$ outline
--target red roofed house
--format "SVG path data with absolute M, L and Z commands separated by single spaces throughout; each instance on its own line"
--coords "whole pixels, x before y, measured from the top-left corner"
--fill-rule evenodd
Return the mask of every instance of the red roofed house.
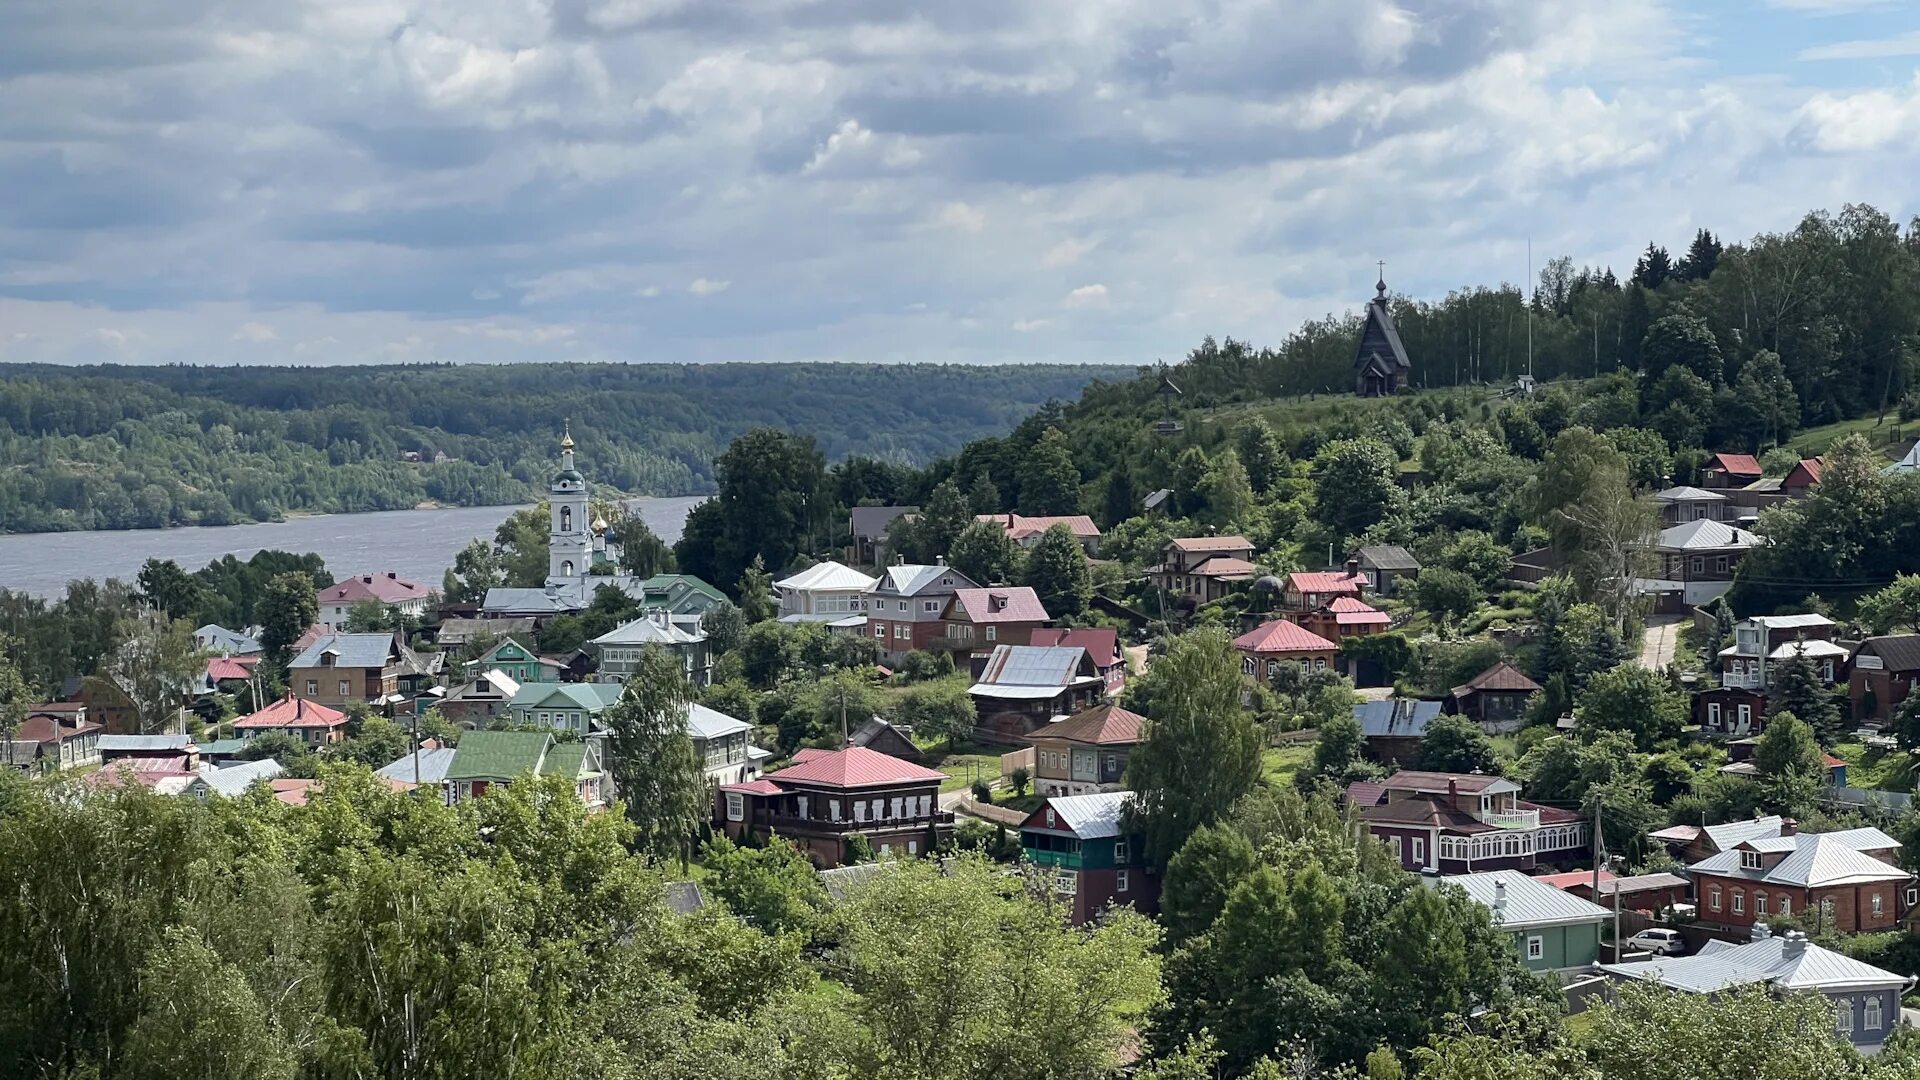
M 1390 845 L 1403 868 L 1415 872 L 1430 870 L 1450 874 L 1509 869 L 1531 872 L 1539 866 L 1576 861 L 1586 853 L 1588 837 L 1585 819 L 1578 812 L 1536 805 L 1519 799 L 1520 784 L 1499 776 L 1401 770 L 1383 781 L 1349 786 L 1348 799 L 1359 806 L 1361 818 L 1375 837 Z
M 1048 529 L 1057 524 L 1066 525 L 1090 555 L 1097 550 L 1102 534 L 1091 518 L 1085 515 L 1039 516 L 1025 516 L 1012 513 L 976 515 L 976 520 L 995 523 L 1003 527 L 1009 538 L 1020 548 L 1029 549 L 1035 546 Z
M 319 622 L 339 628 L 344 626 L 354 605 L 369 601 L 398 608 L 404 614 L 416 616 L 425 614 L 426 601 L 431 590 L 426 586 L 400 578 L 393 571 L 380 575 L 364 575 L 348 578 L 317 592 Z
M 938 792 L 946 774 L 858 746 L 835 751 L 803 751 L 792 765 L 750 782 L 720 786 L 717 825 L 731 838 L 761 840 L 775 832 L 793 842 L 819 868 L 832 868 L 849 863 L 848 843 L 853 835 L 864 836 L 876 856 L 929 854 L 952 836 L 953 814 L 938 809 Z
M 1123 686 L 1127 675 L 1126 657 L 1119 644 L 1117 631 L 1111 628 L 1087 628 L 1083 629 L 1035 629 L 1028 643 L 1035 646 L 1055 646 L 1078 647 L 1084 650 L 1100 674 L 1109 694 L 1117 694 Z
M 1161 564 L 1149 571 L 1150 579 L 1159 587 L 1200 604 L 1205 604 L 1228 594 L 1235 583 L 1253 579 L 1259 568 L 1251 561 L 1254 549 L 1252 543 L 1243 536 L 1175 538 L 1163 548 Z
M 9 735 L 0 729 L 0 767 L 13 766 L 34 773 L 54 772 L 100 763 L 102 759 L 99 744 L 105 726 L 86 720 L 86 708 L 76 702 L 29 706 L 24 721 Z
M 1500 661 L 1468 682 L 1451 690 L 1447 704 L 1447 711 L 1472 718 L 1490 733 L 1502 733 L 1524 727 L 1527 702 L 1541 687 L 1506 661 Z
M 1301 614 L 1298 619 L 1302 626 L 1320 636 L 1336 641 L 1386 631 L 1392 622 L 1390 616 L 1354 597 L 1340 596 L 1317 609 Z
M 1034 630 L 1044 625 L 1050 618 L 1037 594 L 1030 586 L 1000 586 L 988 588 L 957 588 L 947 602 L 941 617 L 944 624 L 939 645 L 956 651 L 990 651 L 997 644 L 1028 644 Z
M 343 742 L 348 718 L 344 712 L 297 697 L 290 693 L 266 707 L 234 722 L 235 731 L 243 738 L 249 739 L 268 732 L 284 732 L 315 746 Z
M 1243 675 L 1257 683 L 1272 677 L 1282 663 L 1297 663 L 1309 669 L 1326 668 L 1334 663 L 1339 646 L 1293 622 L 1282 619 L 1266 623 L 1235 639 L 1231 645 L 1240 656 Z
M 1763 470 L 1754 455 L 1721 453 L 1713 455 L 1702 468 L 1702 486 L 1709 490 L 1738 488 L 1762 479 Z
M 1035 749 L 1034 787 L 1042 796 L 1072 796 L 1120 789 L 1130 751 L 1145 739 L 1145 718 L 1108 701 L 1033 732 L 1027 737 Z
M 1789 499 L 1803 498 L 1821 481 L 1823 469 L 1823 458 L 1810 458 L 1799 461 L 1787 474 L 1782 481 L 1781 491 Z
M 1287 576 L 1282 594 L 1282 606 L 1287 610 L 1297 612 L 1310 612 L 1324 606 L 1340 596 L 1359 600 L 1370 580 L 1359 570 L 1357 561 L 1350 561 L 1346 571 L 1294 572 Z

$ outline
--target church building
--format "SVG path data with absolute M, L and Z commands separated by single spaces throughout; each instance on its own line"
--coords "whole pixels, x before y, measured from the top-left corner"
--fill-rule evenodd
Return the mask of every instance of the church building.
M 578 590 L 589 576 L 607 576 L 617 574 L 618 550 L 610 547 L 607 537 L 608 525 L 604 518 L 589 519 L 589 501 L 587 485 L 574 462 L 574 442 L 567 426 L 561 442 L 561 467 L 550 484 L 550 564 L 547 585 Z
M 1411 364 L 1388 308 L 1387 291 L 1383 272 L 1376 286 L 1376 295 L 1367 306 L 1365 322 L 1353 364 L 1356 380 L 1356 393 L 1362 397 L 1392 396 L 1410 388 Z

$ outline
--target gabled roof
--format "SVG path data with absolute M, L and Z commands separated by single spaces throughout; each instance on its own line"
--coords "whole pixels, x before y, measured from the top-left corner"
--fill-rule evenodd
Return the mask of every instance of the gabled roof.
M 976 588 L 977 584 L 950 566 L 936 564 L 896 564 L 885 567 L 883 575 L 876 584 L 875 591 L 904 596 L 914 596 L 941 581 L 950 579 L 952 588 Z
M 202 626 L 194 631 L 194 637 L 203 647 L 223 653 L 246 654 L 262 652 L 262 647 L 256 637 L 210 623 Z
M 401 656 L 400 647 L 392 633 L 341 633 L 322 636 L 308 646 L 289 662 L 289 669 L 320 667 L 322 654 L 332 653 L 333 657 L 331 666 L 338 668 L 382 668 Z
M 482 633 L 503 639 L 519 635 L 532 635 L 534 628 L 534 619 L 526 616 L 496 618 L 449 618 L 442 621 L 436 639 L 445 644 L 464 644 Z
M 697 703 L 688 703 L 687 732 L 692 737 L 703 739 L 713 739 L 750 730 L 751 725 L 731 716 Z
M 1704 470 L 1717 470 L 1733 475 L 1761 476 L 1764 471 L 1756 457 L 1748 454 L 1715 453 L 1704 465 Z
M 1770 660 L 1785 660 L 1800 656 L 1815 659 L 1826 657 L 1841 658 L 1849 655 L 1849 650 L 1835 642 L 1819 639 L 1784 642 L 1767 655 Z
M 1861 653 L 1881 658 L 1885 670 L 1899 672 L 1920 670 L 1920 634 L 1872 636 L 1862 640 L 1855 653 L 1856 662 Z
M 799 591 L 865 591 L 872 587 L 877 579 L 836 561 L 826 561 L 773 583 L 776 589 Z
M 391 604 L 426 598 L 431 591 L 425 586 L 387 573 L 350 577 L 318 591 L 318 602 L 325 604 L 355 603 L 369 600 L 384 604 Z
M 1751 532 L 1726 523 L 1709 519 L 1701 519 L 1661 530 L 1658 537 L 1657 548 L 1663 551 L 1712 551 L 1750 548 L 1761 543 L 1760 538 Z
M 1883 474 L 1891 474 L 1910 471 L 1920 471 L 1920 442 L 1916 442 L 1900 460 L 1882 470 Z
M 1222 556 L 1216 556 L 1207 559 L 1186 572 L 1197 576 L 1236 579 L 1248 578 L 1257 574 L 1259 567 L 1254 563 L 1238 558 Z
M 1792 479 L 1795 474 L 1801 474 L 1806 482 L 1810 484 L 1818 484 L 1822 479 L 1824 464 L 1823 459 L 1817 457 L 1801 459 L 1789 473 L 1787 479 Z
M 449 781 L 470 780 L 507 781 L 526 773 L 546 773 L 543 762 L 555 745 L 551 733 L 536 731 L 477 730 L 464 733 L 450 762 L 444 778 Z M 583 749 L 583 744 L 569 744 Z
M 1780 936 L 1681 957 L 1659 957 L 1639 963 L 1600 965 L 1608 973 L 1642 980 L 1696 993 L 1713 993 L 1733 986 L 1764 983 L 1786 990 L 1831 991 L 1905 988 L 1910 979 L 1807 942 L 1804 938 Z
M 483 611 L 520 613 L 531 616 L 566 613 L 575 610 L 577 606 L 569 596 L 556 590 L 551 592 L 544 588 L 493 587 L 487 590 L 481 606 Z
M 1396 368 L 1402 371 L 1410 369 L 1410 360 L 1390 313 L 1383 279 L 1377 286 L 1377 295 L 1367 305 L 1364 324 L 1352 366 L 1357 370 L 1370 364 L 1382 368 Z
M 1453 688 L 1452 693 L 1457 696 L 1480 691 L 1509 691 L 1530 693 L 1540 690 L 1540 686 L 1506 661 L 1500 661 L 1461 686 Z
M 1898 845 L 1874 828 L 1837 833 L 1811 834 L 1745 841 L 1693 865 L 1690 869 L 1696 876 L 1708 874 L 1803 888 L 1834 887 L 1878 881 L 1900 881 L 1912 876 L 1863 852 Z M 1783 849 L 1791 852 L 1771 867 L 1748 869 L 1741 866 L 1743 850 L 1775 855 Z
M 253 666 L 258 663 L 259 657 L 238 657 L 217 656 L 207 659 L 207 680 L 214 682 L 250 679 Z
M 1292 572 L 1287 577 L 1289 586 L 1302 593 L 1327 593 L 1342 592 L 1359 593 L 1369 580 L 1363 575 L 1349 575 L 1342 571 L 1326 571 L 1322 572 Z
M 1360 722 L 1365 738 L 1416 738 L 1422 736 L 1431 722 L 1441 714 L 1443 702 L 1396 698 L 1387 700 L 1362 702 L 1353 706 L 1353 715 Z
M 947 779 L 945 774 L 863 747 L 856 746 L 811 757 L 807 760 L 770 774 L 764 778 L 777 784 L 799 783 L 841 788 L 856 788 L 926 782 L 939 783 Z
M 1089 515 L 1028 516 L 1008 513 L 1004 514 L 980 514 L 975 517 L 976 521 L 995 523 L 1003 527 L 1010 538 L 1017 541 L 1045 532 L 1055 525 L 1065 525 L 1079 538 L 1098 538 L 1102 533 Z
M 1231 551 L 1236 550 L 1251 550 L 1254 546 L 1250 540 L 1240 535 L 1176 538 L 1168 542 L 1170 547 L 1180 551 L 1191 553 Z
M 1040 729 L 1027 736 L 1029 740 L 1054 739 L 1091 745 L 1131 745 L 1144 741 L 1146 718 L 1109 701 L 1081 711 L 1068 718 Z
M 104 725 L 85 721 L 72 724 L 64 723 L 54 717 L 44 714 L 31 715 L 13 731 L 12 741 L 22 743 L 54 743 L 104 730 Z
M 1380 782 L 1384 789 L 1442 794 L 1455 790 L 1464 794 L 1513 792 L 1517 793 L 1522 789 L 1514 781 L 1495 775 L 1476 773 L 1454 773 L 1402 769 Z
M 1051 831 L 1067 831 L 1083 840 L 1118 837 L 1123 834 L 1122 814 L 1134 796 L 1130 790 L 1048 798 L 1022 825 L 1023 829 L 1047 830 L 1047 811 L 1052 810 L 1056 821 Z
M 863 506 L 850 508 L 850 531 L 852 536 L 866 540 L 884 539 L 891 522 L 902 515 L 919 513 L 919 506 Z
M 418 780 L 422 784 L 437 784 L 444 780 L 456 752 L 453 747 L 434 747 L 416 751 L 419 758 Z M 414 754 L 408 754 L 377 770 L 376 775 L 384 779 L 409 783 L 415 782 Z
M 186 753 L 193 749 L 192 739 L 186 735 L 159 734 L 155 735 L 101 735 L 98 745 L 102 752 L 164 753 Z
M 592 640 L 594 645 L 640 645 L 653 644 L 673 646 L 697 643 L 705 640 L 705 634 L 686 630 L 662 613 L 649 612 Z
M 1441 796 L 1428 793 L 1419 793 L 1406 798 L 1361 807 L 1361 818 L 1368 823 L 1387 825 L 1414 825 L 1462 834 L 1494 831 L 1495 827 L 1482 822 L 1470 814 L 1444 802 Z
M 1416 571 L 1421 569 L 1421 563 L 1401 545 L 1369 545 L 1360 547 L 1355 556 L 1365 565 L 1370 565 L 1377 569 L 1398 572 Z
M 1479 873 L 1443 876 L 1440 880 L 1463 889 L 1471 899 L 1491 910 L 1497 923 L 1503 928 L 1517 930 L 1541 927 L 1603 922 L 1614 917 L 1610 910 L 1546 884 L 1516 870 L 1496 870 Z
M 236 730 L 329 729 L 346 725 L 348 718 L 344 712 L 288 694 L 277 701 L 233 723 Z
M 245 793 L 254 783 L 283 775 L 286 769 L 275 760 L 269 758 L 260 760 L 238 763 L 223 767 L 212 765 L 201 765 L 197 775 L 212 792 L 225 797 L 237 797 Z
M 1050 617 L 1035 590 L 1028 586 L 956 589 L 945 617 L 961 616 L 966 621 L 977 624 L 1000 623 L 1046 622 Z
M 1239 650 L 1260 654 L 1300 652 L 1321 652 L 1338 650 L 1336 644 L 1292 622 L 1285 620 L 1273 620 L 1233 640 L 1233 647 Z
M 1717 850 L 1723 851 L 1749 840 L 1779 836 L 1784 826 L 1784 819 L 1776 814 L 1756 818 L 1705 826 L 1702 829 Z
M 1691 486 L 1674 486 L 1656 493 L 1653 498 L 1660 501 L 1668 502 L 1727 501 L 1727 497 L 1721 493 Z
M 1336 626 L 1362 625 L 1386 625 L 1391 623 L 1391 616 L 1354 597 L 1337 596 L 1323 607 L 1335 616 Z
M 1084 649 L 1097 667 L 1104 668 L 1125 662 L 1119 647 L 1117 630 L 1110 628 L 1077 628 L 1073 629 L 1035 628 L 1028 643 L 1035 646 L 1070 646 Z
M 1172 494 L 1171 488 L 1159 488 L 1147 495 L 1142 502 L 1143 508 L 1150 511 L 1158 508 L 1165 504 Z
M 1085 651 L 1079 647 L 1065 646 L 997 645 L 990 656 L 976 685 L 1064 688 L 1080 678 L 1080 668 L 1087 660 Z
M 625 691 L 625 685 L 617 683 L 529 683 L 521 686 L 511 699 L 510 707 L 516 709 L 579 709 L 594 714 L 601 712 L 618 702 Z

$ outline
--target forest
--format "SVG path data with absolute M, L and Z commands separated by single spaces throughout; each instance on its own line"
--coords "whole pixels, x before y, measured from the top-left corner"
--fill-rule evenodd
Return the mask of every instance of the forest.
M 554 469 L 562 420 L 567 418 L 596 485 L 636 495 L 686 495 L 712 491 L 714 459 L 731 440 L 754 427 L 775 426 L 811 434 L 832 459 L 854 454 L 919 466 L 971 439 L 1006 429 L 1044 402 L 1074 398 L 1089 382 L 1129 375 L 1130 369 L 1035 364 L 1002 366 L 818 364 L 578 365 L 348 367 L 58 367 L 16 364 L 0 371 L 0 533 L 230 524 L 276 519 L 290 512 L 353 512 L 410 508 L 420 504 L 491 505 L 532 501 Z

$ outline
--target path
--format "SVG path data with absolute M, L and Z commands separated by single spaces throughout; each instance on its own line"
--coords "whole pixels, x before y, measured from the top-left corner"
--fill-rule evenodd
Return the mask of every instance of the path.
M 1656 615 L 1649 618 L 1644 633 L 1640 662 L 1643 666 L 1656 670 L 1664 669 L 1675 657 L 1680 627 L 1685 616 L 1667 615 Z

